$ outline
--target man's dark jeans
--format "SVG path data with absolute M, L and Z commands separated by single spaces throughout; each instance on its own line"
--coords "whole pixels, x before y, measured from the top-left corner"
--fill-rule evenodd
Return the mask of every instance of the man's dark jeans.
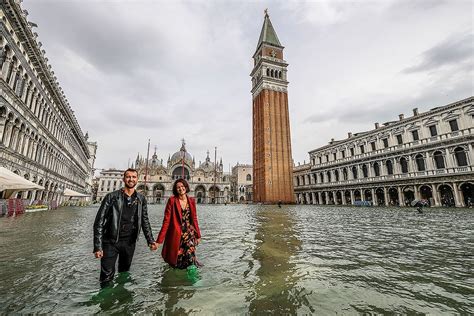
M 132 261 L 134 253 L 136 242 L 135 240 L 119 240 L 117 244 L 103 243 L 103 256 L 101 259 L 101 265 L 100 282 L 103 284 L 113 280 L 115 273 L 115 267 L 118 256 L 118 272 L 124 272 L 129 271 Z

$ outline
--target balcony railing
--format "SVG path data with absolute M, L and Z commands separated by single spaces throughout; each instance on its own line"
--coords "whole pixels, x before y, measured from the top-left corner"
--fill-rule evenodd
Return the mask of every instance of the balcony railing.
M 338 181 L 325 182 L 321 183 L 321 182 L 302 185 L 296 185 L 295 183 L 295 188 L 299 189 L 314 188 L 314 186 L 336 186 L 356 184 L 361 184 L 375 182 L 380 182 L 386 180 L 392 180 L 412 178 L 416 178 L 434 176 L 448 174 L 456 174 L 470 172 L 474 171 L 474 166 L 466 166 L 464 167 L 453 167 L 444 169 L 440 169 L 424 171 L 413 171 L 406 173 L 395 174 L 389 175 L 384 175 L 372 177 L 364 178 L 353 179 Z

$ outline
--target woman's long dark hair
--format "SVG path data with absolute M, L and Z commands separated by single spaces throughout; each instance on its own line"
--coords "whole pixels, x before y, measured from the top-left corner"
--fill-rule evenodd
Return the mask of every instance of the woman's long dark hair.
M 190 190 L 189 186 L 186 180 L 182 179 L 177 179 L 173 185 L 172 191 L 174 196 L 177 197 L 179 197 L 179 195 L 177 191 L 177 185 L 178 183 L 182 183 L 184 186 L 186 190 L 186 192 L 187 194 Z

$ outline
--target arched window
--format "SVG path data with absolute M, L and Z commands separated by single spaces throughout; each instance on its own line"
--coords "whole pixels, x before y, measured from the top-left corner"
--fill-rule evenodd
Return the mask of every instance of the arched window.
M 408 164 L 406 158 L 402 157 L 400 160 L 401 172 L 404 173 L 408 173 Z
M 424 171 L 426 170 L 423 155 L 419 154 L 415 156 L 415 158 L 417 166 L 417 170 L 420 171 Z
M 367 178 L 368 176 L 368 170 L 366 164 L 364 164 L 363 166 L 362 164 L 362 169 L 364 178 Z
M 322 172 L 320 174 L 320 182 L 323 183 L 324 183 L 324 176 Z
M 183 178 L 183 167 L 179 166 L 172 172 L 172 177 L 174 180 L 178 179 Z M 189 174 L 189 172 L 187 168 L 184 168 L 184 179 L 188 180 L 190 179 Z
M 358 178 L 357 169 L 357 167 L 355 166 L 352 167 L 353 178 L 356 179 Z
M 380 168 L 378 163 L 376 161 L 373 166 L 374 170 L 375 176 L 380 176 Z
M 331 182 L 331 175 L 330 171 L 327 171 L 327 176 L 328 182 Z
M 392 175 L 393 173 L 393 166 L 391 161 L 389 160 L 388 159 L 386 163 L 387 173 L 388 175 Z
M 338 170 L 336 170 L 334 171 L 335 177 L 335 181 L 339 181 L 339 174 Z
M 468 166 L 466 154 L 463 148 L 461 147 L 459 147 L 454 150 L 455 154 L 456 162 L 457 162 L 457 166 Z
M 252 180 L 252 176 L 249 174 L 247 174 L 246 179 L 246 181 L 251 181 Z
M 270 71 L 267 67 L 266 71 L 266 75 L 269 76 L 270 76 Z
M 435 165 L 437 169 L 441 169 L 445 168 L 445 165 L 443 156 L 441 152 L 442 151 L 436 151 L 433 155 L 433 157 L 435 161 Z
M 274 71 L 275 70 L 271 69 L 270 74 L 271 77 L 274 77 Z

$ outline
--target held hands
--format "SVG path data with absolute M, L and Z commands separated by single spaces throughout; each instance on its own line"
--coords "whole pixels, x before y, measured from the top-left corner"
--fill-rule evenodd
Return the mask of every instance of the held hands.
M 102 258 L 103 256 L 103 252 L 104 251 L 100 250 L 98 252 L 97 250 L 94 254 L 96 259 L 97 258 Z
M 150 250 L 152 251 L 156 251 L 158 248 L 158 246 L 159 244 L 155 242 L 153 242 L 153 243 L 149 245 Z

